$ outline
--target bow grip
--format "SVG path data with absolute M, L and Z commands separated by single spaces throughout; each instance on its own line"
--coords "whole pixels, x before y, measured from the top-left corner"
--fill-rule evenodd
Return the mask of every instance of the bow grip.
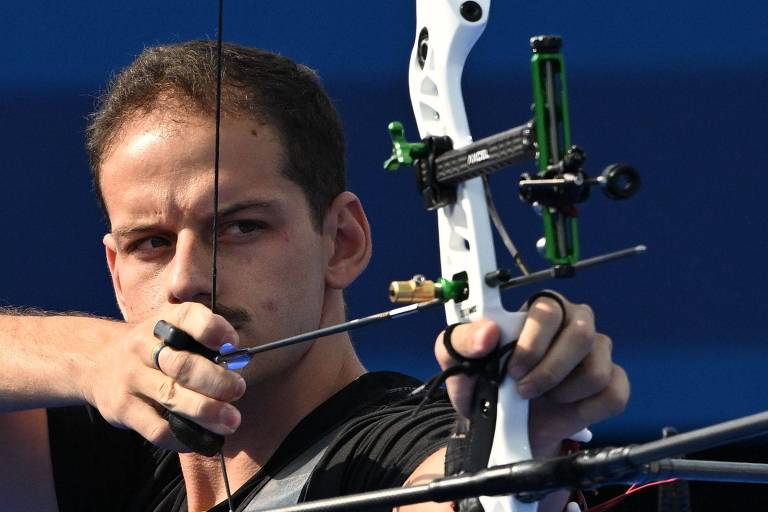
M 478 376 L 473 393 L 470 416 L 470 427 L 466 435 L 467 446 L 463 458 L 462 472 L 476 472 L 487 468 L 494 438 L 494 432 L 496 423 L 499 386 L 499 379 L 486 374 Z
M 209 457 L 216 455 L 221 449 L 224 443 L 224 436 L 217 434 L 206 429 L 189 419 L 171 412 L 166 409 L 162 416 L 167 419 L 172 432 L 177 440 L 193 451 Z M 218 353 L 201 344 L 186 332 L 161 319 L 155 326 L 153 334 L 171 348 L 198 354 L 212 361 Z

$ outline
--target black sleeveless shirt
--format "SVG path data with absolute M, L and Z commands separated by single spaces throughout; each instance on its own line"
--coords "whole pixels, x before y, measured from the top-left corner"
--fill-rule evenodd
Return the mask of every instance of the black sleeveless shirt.
M 413 397 L 409 393 L 421 383 L 411 377 L 391 372 L 377 372 L 364 375 L 337 393 L 305 417 L 284 440 L 265 466 L 232 495 L 237 512 L 244 510 L 251 501 L 258 504 L 258 493 L 274 476 L 325 437 L 328 443 L 300 493 L 300 501 L 304 501 L 400 486 L 424 459 L 446 443 L 454 421 L 453 409 L 443 397 L 428 404 L 416 415 L 411 414 L 422 396 Z M 177 454 L 151 445 L 134 432 L 112 428 L 92 407 L 73 407 L 48 410 L 51 449 L 59 512 L 109 510 L 124 511 L 186 512 L 186 494 Z M 211 512 L 227 512 L 226 503 L 219 503 Z

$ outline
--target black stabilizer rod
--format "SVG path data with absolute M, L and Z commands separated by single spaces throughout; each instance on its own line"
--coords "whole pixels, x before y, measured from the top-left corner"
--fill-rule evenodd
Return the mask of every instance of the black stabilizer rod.
M 665 458 L 703 450 L 724 444 L 741 440 L 768 432 L 768 411 L 732 420 L 643 444 L 629 447 L 627 457 L 630 463 L 637 466 Z
M 283 508 L 273 509 L 269 512 L 307 512 L 312 511 L 357 512 L 368 509 L 390 508 L 403 505 L 430 501 L 443 502 L 458 500 L 468 496 L 507 494 L 514 494 L 532 489 L 551 488 L 552 482 L 552 472 L 557 472 L 556 468 L 565 458 L 537 461 L 526 461 L 482 470 L 470 475 L 461 475 L 442 478 L 425 485 L 401 488 L 388 489 L 334 498 L 324 499 Z
M 660 479 L 681 478 L 691 480 L 760 483 L 768 483 L 768 464 L 703 461 L 666 458 L 670 455 L 706 449 L 768 432 L 768 411 L 644 444 L 582 451 L 558 458 L 530 460 L 489 468 L 472 474 L 447 477 L 436 480 L 429 484 L 403 488 L 388 489 L 315 501 L 272 510 L 271 512 L 358 511 L 376 507 L 392 507 L 429 501 L 442 502 L 458 500 L 469 496 L 492 495 L 516 495 L 524 499 L 535 500 L 547 493 L 560 489 L 586 489 L 609 485 L 647 482 Z
M 768 464 L 695 460 L 681 459 L 663 459 L 663 460 L 649 464 L 642 474 L 646 482 L 676 478 L 683 480 L 712 481 L 738 483 L 768 484 Z M 637 479 L 633 480 L 636 484 L 640 482 L 639 474 Z

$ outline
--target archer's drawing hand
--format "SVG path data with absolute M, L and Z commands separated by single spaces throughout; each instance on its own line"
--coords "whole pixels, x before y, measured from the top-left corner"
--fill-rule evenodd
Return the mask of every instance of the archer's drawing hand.
M 166 306 L 157 315 L 138 324 L 118 324 L 120 336 L 106 343 L 103 350 L 93 356 L 94 369 L 84 380 L 82 387 L 85 399 L 99 410 L 103 417 L 114 426 L 132 429 L 157 446 L 177 451 L 188 451 L 172 434 L 167 422 L 161 415 L 163 408 L 190 419 L 213 432 L 225 435 L 233 433 L 239 426 L 241 418 L 238 410 L 230 403 L 240 398 L 245 391 L 245 382 L 241 376 L 219 366 L 199 355 L 164 347 L 158 355 L 159 369 L 154 368 L 153 351 L 160 341 L 152 335 L 155 324 L 162 319 L 186 332 L 206 347 L 217 351 L 225 341 L 238 346 L 237 332 L 222 316 L 214 314 L 205 306 L 193 302 Z
M 593 312 L 589 306 L 573 304 L 563 298 L 563 308 L 551 297 L 540 297 L 530 307 L 514 353 L 507 366 L 508 373 L 517 383 L 518 392 L 524 397 L 531 400 L 531 413 L 529 424 L 531 446 L 535 456 L 557 455 L 562 440 L 586 427 L 623 411 L 629 396 L 629 384 L 625 371 L 611 360 L 612 342 L 609 336 L 596 332 Z M 482 320 L 455 327 L 451 337 L 452 345 L 462 356 L 476 358 L 488 354 L 497 346 L 500 334 L 497 324 L 488 320 Z M 460 414 L 468 415 L 474 384 L 473 378 L 461 375 L 447 379 L 447 387 L 453 405 Z M 444 348 L 442 333 L 434 346 L 437 359 L 443 369 L 456 364 Z

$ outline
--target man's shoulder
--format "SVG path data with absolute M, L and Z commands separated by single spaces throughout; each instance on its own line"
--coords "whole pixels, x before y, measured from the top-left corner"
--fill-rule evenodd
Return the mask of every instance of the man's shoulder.
M 301 420 L 283 441 L 266 465 L 233 495 L 235 502 L 248 504 L 246 510 L 284 506 L 301 501 L 399 485 L 420 462 L 444 444 L 453 422 L 453 412 L 449 404 L 440 398 L 430 400 L 414 415 L 418 405 L 423 399 L 423 393 L 412 393 L 422 385 L 418 379 L 394 372 L 371 372 L 362 375 L 338 391 Z M 227 510 L 223 504 L 215 510 Z
M 426 457 L 445 445 L 454 423 L 454 411 L 441 392 L 436 398 L 425 399 L 423 391 L 413 393 L 421 388 L 421 382 L 415 379 L 395 372 L 376 372 L 365 374 L 335 395 L 327 404 L 345 417 L 313 473 L 304 493 L 304 499 L 315 499 L 402 485 L 405 480 Z
M 412 393 L 423 384 L 418 379 L 401 373 L 389 371 L 366 372 L 340 390 L 324 403 L 320 408 L 331 408 L 341 406 L 347 406 L 349 412 L 360 412 L 372 408 L 385 407 L 403 401 L 413 400 L 416 396 Z

